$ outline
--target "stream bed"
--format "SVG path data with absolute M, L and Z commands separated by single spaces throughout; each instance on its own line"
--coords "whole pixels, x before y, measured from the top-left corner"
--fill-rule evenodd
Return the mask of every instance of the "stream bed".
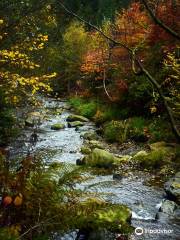
M 76 186 L 77 188 L 100 195 L 100 197 L 111 203 L 119 203 L 127 205 L 128 207 L 132 209 L 132 226 L 142 228 L 145 233 L 138 235 L 134 233 L 131 237 L 131 239 L 155 239 L 160 240 L 179 239 L 180 235 L 180 228 L 178 222 L 172 218 L 161 218 L 156 221 L 156 215 L 163 199 L 165 198 L 165 192 L 161 187 L 145 185 L 144 182 L 150 178 L 149 174 L 138 171 L 132 171 L 121 179 L 114 179 L 112 174 L 105 175 L 105 174 L 92 175 L 90 179 Z M 55 161 L 73 164 L 76 164 L 76 160 L 82 158 L 83 156 L 80 151 L 83 144 L 83 138 L 81 137 L 82 133 L 89 131 L 96 130 L 95 124 L 89 121 L 84 126 L 79 128 L 78 130 L 74 128 L 68 128 L 66 118 L 74 112 L 69 107 L 66 101 L 61 101 L 55 100 L 48 98 L 50 99 L 42 99 L 42 106 L 36 110 L 40 112 L 44 116 L 43 120 L 38 129 L 38 141 L 34 148 L 34 151 L 41 152 L 44 159 L 47 163 Z M 13 155 L 16 155 L 26 153 L 29 145 L 29 140 L 32 133 L 32 128 L 27 128 L 11 147 L 11 151 L 13 151 Z M 65 124 L 65 128 L 59 131 L 51 130 L 52 125 L 60 122 Z M 62 108 L 64 109 L 61 115 L 53 114 L 52 108 Z M 159 234 L 148 231 L 156 229 L 165 230 L 170 231 L 165 234 L 159 233 Z M 62 240 L 75 240 L 75 236 L 68 235 L 57 239 Z

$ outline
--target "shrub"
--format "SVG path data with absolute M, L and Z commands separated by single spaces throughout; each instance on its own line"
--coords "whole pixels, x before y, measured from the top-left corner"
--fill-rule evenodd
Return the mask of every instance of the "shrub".
M 162 141 L 175 141 L 175 138 L 172 132 L 171 127 L 169 123 L 166 119 L 154 118 L 150 123 L 148 127 L 151 135 L 151 142 Z
M 74 107 L 77 112 L 83 116 L 88 118 L 92 118 L 96 113 L 98 104 L 96 101 L 92 100 L 87 101 L 78 97 L 74 97 L 76 98 L 71 98 L 69 101 L 72 106 Z
M 147 124 L 144 118 L 140 117 L 134 117 L 129 120 L 129 126 L 130 130 L 129 133 L 129 137 L 135 140 L 139 140 L 144 138 L 146 134 L 144 131 L 146 126 L 147 126 Z
M 97 108 L 97 103 L 95 101 L 91 101 L 88 103 L 83 104 L 79 107 L 80 113 L 81 115 L 87 117 L 87 118 L 91 118 L 96 114 Z
M 98 109 L 94 117 L 94 121 L 97 123 L 104 123 L 104 122 L 113 120 L 124 119 L 124 117 L 122 109 L 121 109 L 117 106 L 105 105 L 105 106 L 101 104 L 99 104 L 98 107 Z
M 122 143 L 127 140 L 127 139 L 129 135 L 129 124 L 128 120 L 123 120 L 125 121 L 112 121 L 106 124 L 105 123 L 104 131 L 104 135 L 107 140 L 111 142 L 118 142 Z
M 82 104 L 83 104 L 83 100 L 81 98 L 77 97 L 73 97 L 69 99 L 69 103 L 73 106 L 71 107 L 74 107 L 77 111 Z

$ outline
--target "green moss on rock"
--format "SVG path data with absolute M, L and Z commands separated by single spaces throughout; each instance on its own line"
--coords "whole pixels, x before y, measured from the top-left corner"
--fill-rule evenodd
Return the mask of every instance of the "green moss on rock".
M 113 163 L 117 162 L 120 160 L 111 153 L 107 151 L 101 149 L 95 148 L 90 155 L 86 156 L 84 160 L 85 164 L 86 164 L 93 167 L 111 168 L 113 165 Z
M 149 152 L 143 151 L 138 152 L 133 158 L 134 160 L 135 161 L 143 167 L 149 169 L 157 169 L 172 162 L 176 157 L 176 152 L 175 148 L 162 146 L 158 145 L 160 147 L 155 147 L 155 145 L 150 148 L 153 149 Z
M 84 125 L 84 123 L 80 121 L 76 121 L 72 122 L 68 122 L 68 127 L 70 128 L 79 127 Z
M 57 124 L 53 124 L 51 127 L 52 130 L 60 130 L 65 128 L 65 125 L 61 123 L 55 123 Z
M 86 118 L 82 116 L 78 115 L 69 115 L 66 120 L 69 122 L 73 122 L 78 121 L 83 122 L 87 122 L 90 121 Z
M 84 154 L 90 154 L 91 153 L 91 149 L 89 147 L 85 146 L 84 146 L 82 147 L 81 148 L 81 153 Z
M 98 230 L 101 229 L 105 228 L 110 231 L 113 232 L 119 231 L 125 233 L 130 233 L 132 230 L 131 226 L 130 226 L 132 214 L 131 210 L 126 206 L 121 204 L 113 204 L 107 203 L 103 201 L 100 199 L 94 198 L 90 198 L 81 203 L 82 205 L 82 210 L 87 209 L 87 205 L 90 213 L 88 216 L 84 217 L 83 222 L 82 224 L 89 227 L 89 228 Z

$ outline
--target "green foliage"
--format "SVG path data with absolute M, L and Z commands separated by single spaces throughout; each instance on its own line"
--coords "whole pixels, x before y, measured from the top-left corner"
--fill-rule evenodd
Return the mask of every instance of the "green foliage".
M 91 118 L 96 114 L 97 108 L 98 103 L 96 101 L 92 100 L 88 101 L 88 102 L 82 99 L 77 97 L 78 98 L 71 98 L 69 101 L 71 105 L 75 108 L 78 113 L 85 117 L 90 118 Z
M 35 239 L 46 239 L 51 236 L 51 232 L 67 232 L 74 229 L 84 228 L 88 226 L 95 229 L 100 228 L 108 223 L 108 229 L 113 230 L 117 225 L 117 220 L 122 224 L 118 227 L 123 231 L 127 228 L 130 215 L 129 209 L 124 206 L 118 205 L 116 208 L 116 214 L 114 214 L 112 210 L 116 206 L 103 202 L 91 201 L 82 202 L 84 193 L 79 190 L 74 190 L 74 185 L 83 181 L 84 180 L 79 167 L 73 165 L 60 163 L 53 163 L 48 166 L 44 164 L 40 158 L 28 156 L 25 159 L 17 160 L 15 166 L 20 165 L 19 171 L 15 167 L 7 169 L 8 161 L 4 156 L 0 155 L 1 164 L 0 165 L 0 179 L 3 187 L 0 193 L 3 198 L 0 210 L 0 220 L 3 225 L 0 232 L 1 239 L 10 240 L 15 240 L 32 238 Z M 7 202 L 6 198 L 12 200 Z M 86 194 L 86 199 L 88 198 L 88 194 Z M 109 209 L 108 213 L 105 212 Z
M 161 141 L 165 140 L 164 141 L 170 142 L 175 140 L 175 138 L 171 130 L 171 127 L 169 121 L 166 120 L 168 119 L 162 118 L 153 118 L 152 121 L 151 120 L 148 127 L 151 135 L 151 142 Z
M 91 101 L 91 102 L 85 104 L 79 108 L 81 114 L 86 117 L 88 118 L 92 118 L 95 114 L 97 109 L 97 103 L 95 101 Z
M 94 117 L 94 121 L 99 124 L 101 124 L 108 121 L 121 119 L 125 119 L 128 114 L 128 109 L 126 108 L 119 107 L 119 106 L 115 104 L 114 106 L 112 103 L 112 105 L 100 103 L 98 106 L 97 112 L 96 113 Z
M 136 117 L 132 118 L 120 121 L 112 121 L 105 124 L 104 129 L 104 135 L 107 140 L 111 142 L 116 142 L 123 143 L 125 140 L 126 142 L 128 138 L 138 137 L 144 134 L 143 129 L 144 131 L 145 123 L 145 119 L 144 119 L 141 117 Z
M 148 113 L 147 108 L 151 101 L 153 97 L 153 92 L 154 90 L 151 83 L 150 84 L 146 76 L 139 76 L 134 78 L 132 75 L 131 78 L 129 81 L 129 91 L 127 97 L 127 103 L 129 107 L 131 110 L 131 116 L 139 114 L 146 114 Z
M 83 103 L 83 99 L 79 97 L 73 97 L 69 99 L 69 103 L 73 106 L 71 107 L 74 107 L 77 111 L 79 108 Z
M 130 111 L 126 108 L 119 107 L 117 104 L 112 104 L 110 105 L 106 103 L 104 103 L 99 100 L 89 99 L 85 99 L 78 97 L 73 97 L 69 99 L 69 101 L 70 103 L 75 110 L 82 115 L 89 118 L 93 118 L 93 119 L 97 124 L 101 124 L 107 121 L 115 120 L 120 119 L 124 119 L 127 115 L 128 117 L 128 111 Z
M 61 88 L 64 83 L 67 86 L 66 90 L 70 95 L 70 90 L 76 86 L 76 81 L 80 79 L 80 69 L 82 62 L 84 54 L 88 49 L 88 40 L 89 42 L 88 34 L 85 29 L 83 24 L 77 21 L 75 21 L 70 23 L 68 27 L 66 29 L 62 37 L 62 42 L 61 53 L 61 59 L 60 63 L 61 67 L 61 74 L 62 72 L 64 76 L 58 83 L 59 87 Z
M 18 240 L 18 236 L 16 236 L 16 232 L 10 231 L 10 229 L 6 228 L 1 228 L 0 231 L 0 238 L 4 240 Z
M 147 122 L 143 117 L 134 117 L 130 119 L 129 124 L 129 137 L 133 138 L 133 137 L 137 138 L 141 136 L 143 136 L 145 127 L 146 127 L 148 123 Z
M 131 128 L 136 129 L 143 131 L 143 130 L 145 126 L 145 119 L 142 117 L 135 117 L 131 119 Z
M 15 123 L 15 119 L 12 111 L 11 106 L 4 101 L 4 95 L 0 90 L 0 110 L 1 108 L 0 115 L 0 145 L 7 145 L 8 141 L 9 141 L 9 137 L 10 137 L 16 133 L 15 129 L 13 129 L 13 127 Z
M 129 126 L 129 124 L 127 120 L 123 120 L 125 121 L 112 121 L 106 124 L 105 123 L 104 131 L 104 135 L 107 140 L 111 142 L 118 142 L 122 143 L 127 140 L 128 136 Z
M 65 1 L 64 1 L 66 6 L 73 10 L 73 11 L 77 13 L 85 19 L 97 25 L 100 25 L 103 20 L 106 19 L 113 19 L 116 11 L 120 8 L 125 7 L 129 4 L 130 1 L 128 0 L 119 1 L 115 0 L 114 1 L 108 0 L 93 0 L 89 1 L 79 0 L 73 1 L 75 0 L 67 0 Z

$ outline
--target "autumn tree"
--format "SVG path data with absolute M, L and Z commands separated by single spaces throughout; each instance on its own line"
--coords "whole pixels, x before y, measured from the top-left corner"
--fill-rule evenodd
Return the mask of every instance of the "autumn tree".
M 10 120 L 9 108 L 13 108 L 22 103 L 25 104 L 30 100 L 32 102 L 36 93 L 40 91 L 44 91 L 48 92 L 51 91 L 50 84 L 51 79 L 55 77 L 56 73 L 42 73 L 40 70 L 41 54 L 48 41 L 48 35 L 40 32 L 36 23 L 35 16 L 30 14 L 35 10 L 34 8 L 33 1 L 29 1 L 23 3 L 15 2 L 9 5 L 4 0 L 1 4 L 1 9 L 7 10 L 3 13 L 1 10 L 0 27 L 0 93 L 3 100 L 1 103 L 3 111 L 1 112 L 2 116 L 1 120 L 2 122 L 0 130 L 0 134 L 2 138 L 7 135 L 9 135 L 10 128 L 9 124 L 14 122 Z M 3 119 L 7 116 L 9 120 L 8 122 Z M 42 9 L 43 5 L 37 5 Z M 3 124 L 7 122 L 7 127 Z M 30 2 L 32 5 L 28 8 Z M 36 55 L 38 51 L 40 55 Z M 26 11 L 24 14 L 25 9 L 26 7 Z
M 117 40 L 110 36 L 105 34 L 102 30 L 82 18 L 75 13 L 70 10 L 61 2 L 60 1 L 60 6 L 69 14 L 75 17 L 81 21 L 85 23 L 90 27 L 97 31 L 111 43 L 116 46 L 118 46 L 124 48 L 128 53 L 131 59 L 131 63 L 132 69 L 135 74 L 136 75 L 140 75 L 154 87 L 160 97 L 160 99 L 169 119 L 172 129 L 174 133 L 178 140 L 180 138 L 180 134 L 174 118 L 172 112 L 172 111 L 168 103 L 160 84 L 158 83 L 158 79 L 155 78 L 146 68 L 141 60 L 137 55 L 137 46 L 135 49 L 131 47 L 130 47 L 125 43 L 121 41 L 117 41 Z
M 61 78 L 59 84 L 63 86 L 63 80 L 67 88 L 66 88 L 69 94 L 70 93 L 72 88 L 79 86 L 77 81 L 80 80 L 80 68 L 81 66 L 84 53 L 87 51 L 88 47 L 88 34 L 85 29 L 83 24 L 80 23 L 76 21 L 71 23 L 63 35 L 63 43 L 60 54 L 62 59 L 61 64 Z

